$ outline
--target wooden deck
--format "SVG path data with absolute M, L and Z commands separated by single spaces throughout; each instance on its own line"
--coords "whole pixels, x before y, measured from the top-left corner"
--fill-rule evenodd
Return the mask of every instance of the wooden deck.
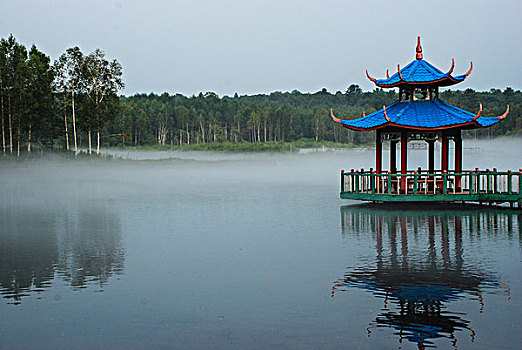
M 341 172 L 341 189 L 340 198 L 345 199 L 380 202 L 473 202 L 493 204 L 509 203 L 511 207 L 515 206 L 522 207 L 522 172 L 480 171 L 465 171 L 461 173 L 449 172 L 438 172 L 431 174 L 420 171 L 409 172 L 405 174 L 378 174 L 372 171 L 364 171 L 359 171 Z

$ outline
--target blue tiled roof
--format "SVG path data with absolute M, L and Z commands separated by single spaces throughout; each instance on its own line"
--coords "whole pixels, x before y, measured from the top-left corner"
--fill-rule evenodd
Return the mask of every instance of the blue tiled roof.
M 389 87 L 396 86 L 402 83 L 404 84 L 411 83 L 428 83 L 436 81 L 443 81 L 443 86 L 451 85 L 462 82 L 466 77 L 466 75 L 460 75 L 454 77 L 447 73 L 444 73 L 437 68 L 426 61 L 421 59 L 422 60 L 415 60 L 411 62 L 406 66 L 400 70 L 402 76 L 402 80 L 397 72 L 387 79 L 377 79 L 375 83 L 377 86 L 384 87 Z
M 390 124 L 401 127 L 410 128 L 431 129 L 450 128 L 456 126 L 470 125 L 472 127 L 488 127 L 500 121 L 497 117 L 480 117 L 474 120 L 475 114 L 469 112 L 449 104 L 441 100 L 428 100 L 424 101 L 412 101 L 396 102 L 386 107 L 386 114 L 391 121 L 387 120 L 382 109 L 358 119 L 348 120 L 342 120 L 341 123 L 344 127 L 356 129 L 376 129 Z

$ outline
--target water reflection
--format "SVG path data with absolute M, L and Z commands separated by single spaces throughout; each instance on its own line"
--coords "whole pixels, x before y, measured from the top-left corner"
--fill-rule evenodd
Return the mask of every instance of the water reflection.
M 358 288 L 366 290 L 383 299 L 381 312 L 371 321 L 367 330 L 370 337 L 374 329 L 383 327 L 392 328 L 400 341 L 406 340 L 416 344 L 419 349 L 435 346 L 434 340 L 438 338 L 449 338 L 453 346 L 457 348 L 457 333 L 467 333 L 472 342 L 476 334 L 467 313 L 454 307 L 457 300 L 470 300 L 476 303 L 476 308 L 482 313 L 485 309 L 483 293 L 504 293 L 509 299 L 509 287 L 505 285 L 484 259 L 473 252 L 478 241 L 487 239 L 498 240 L 507 240 L 515 244 L 520 244 L 520 212 L 497 210 L 482 211 L 465 207 L 453 207 L 443 210 L 421 210 L 405 207 L 400 210 L 381 206 L 352 206 L 341 208 L 342 234 L 347 239 L 371 239 L 375 245 L 375 260 L 368 263 L 362 263 L 349 271 L 340 279 L 334 282 L 331 297 L 348 288 Z
M 23 199 L 24 193 L 13 191 L 9 193 L 0 193 L 3 200 L 0 207 L 0 293 L 13 304 L 20 304 L 23 297 L 35 294 L 39 297 L 58 278 L 64 281 L 75 289 L 82 288 L 95 283 L 102 289 L 104 285 L 113 274 L 123 274 L 125 255 L 121 240 L 121 224 L 119 214 L 105 201 L 87 201 L 75 200 L 62 206 L 52 202 L 44 205 L 36 199 L 29 201 Z

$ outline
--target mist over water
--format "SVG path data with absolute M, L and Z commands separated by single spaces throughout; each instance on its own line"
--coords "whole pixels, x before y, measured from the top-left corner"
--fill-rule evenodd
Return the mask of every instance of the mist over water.
M 520 333 L 522 246 L 520 212 L 494 209 L 458 208 L 398 208 L 357 206 L 339 199 L 339 169 L 374 167 L 373 149 L 349 149 L 286 154 L 105 151 L 124 160 L 100 161 L 35 161 L 0 165 L 0 348 L 83 349 L 91 348 L 240 349 L 282 348 L 287 349 L 390 348 L 415 349 L 421 346 L 444 348 L 518 348 L 522 341 Z M 483 141 L 464 140 L 464 168 L 519 169 L 521 139 Z M 409 167 L 426 166 L 426 149 L 409 149 Z

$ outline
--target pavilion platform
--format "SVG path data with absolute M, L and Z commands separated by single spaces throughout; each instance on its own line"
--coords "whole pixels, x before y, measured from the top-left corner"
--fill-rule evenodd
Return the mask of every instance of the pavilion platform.
M 437 171 L 432 173 L 423 171 L 409 171 L 405 173 L 377 173 L 372 170 L 367 171 L 350 169 L 350 171 L 341 170 L 341 187 L 340 198 L 345 199 L 379 202 L 452 202 L 488 204 L 506 204 L 512 207 L 522 208 L 522 169 L 517 172 L 491 170 L 481 171 L 477 169 L 473 171 L 464 171 L 457 173 L 453 171 Z

